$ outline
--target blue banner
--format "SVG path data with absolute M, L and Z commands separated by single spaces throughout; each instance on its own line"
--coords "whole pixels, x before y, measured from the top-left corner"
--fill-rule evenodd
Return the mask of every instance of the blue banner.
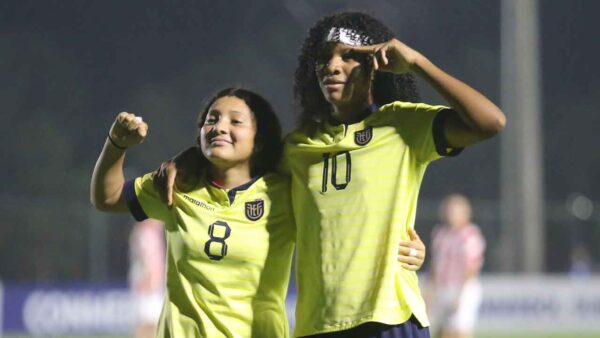
M 57 285 L 23 284 L 4 284 L 2 308 L 1 332 L 28 333 L 34 335 L 96 334 L 101 333 L 127 333 L 132 332 L 134 324 L 134 313 L 128 287 L 124 284 L 61 284 Z

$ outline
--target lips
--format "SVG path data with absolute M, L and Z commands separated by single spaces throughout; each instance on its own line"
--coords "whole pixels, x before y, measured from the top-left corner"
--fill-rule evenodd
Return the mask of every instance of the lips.
M 230 140 L 222 138 L 213 138 L 209 140 L 209 143 L 212 145 L 225 145 L 232 144 L 232 142 Z
M 326 85 L 344 84 L 346 82 L 330 78 L 326 78 L 323 80 L 323 84 Z
M 344 84 L 338 83 L 334 84 L 326 84 L 324 85 L 325 89 L 329 92 L 332 92 L 342 90 Z
M 327 78 L 323 80 L 323 85 L 328 92 L 332 92 L 342 90 L 345 83 L 345 82 L 333 79 Z

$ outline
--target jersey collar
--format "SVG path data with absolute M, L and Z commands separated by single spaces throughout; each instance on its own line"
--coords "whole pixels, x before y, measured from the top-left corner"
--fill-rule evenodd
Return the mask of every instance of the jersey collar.
M 223 190 L 226 191 L 230 205 L 233 204 L 237 192 L 247 190 L 258 178 L 259 180 L 259 176 L 255 176 L 249 181 L 245 183 L 234 188 L 228 190 L 224 188 L 223 188 L 221 184 L 219 184 L 220 182 L 214 180 L 210 180 L 210 184 L 215 187 Z

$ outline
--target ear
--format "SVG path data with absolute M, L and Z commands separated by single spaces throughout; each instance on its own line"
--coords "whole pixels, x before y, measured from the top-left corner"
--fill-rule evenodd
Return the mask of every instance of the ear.
M 199 134 L 196 138 L 196 145 L 199 147 L 201 147 L 201 141 L 200 136 Z

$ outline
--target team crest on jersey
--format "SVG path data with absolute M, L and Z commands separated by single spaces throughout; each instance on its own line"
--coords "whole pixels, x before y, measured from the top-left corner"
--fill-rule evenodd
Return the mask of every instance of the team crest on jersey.
M 354 134 L 354 140 L 357 145 L 362 146 L 366 145 L 367 144 L 371 141 L 373 135 L 372 128 L 373 127 L 368 127 L 360 131 L 356 131 Z
M 247 218 L 252 221 L 255 221 L 259 219 L 263 216 L 264 212 L 264 201 L 262 200 L 255 200 L 257 201 L 247 202 L 245 204 L 245 213 Z

